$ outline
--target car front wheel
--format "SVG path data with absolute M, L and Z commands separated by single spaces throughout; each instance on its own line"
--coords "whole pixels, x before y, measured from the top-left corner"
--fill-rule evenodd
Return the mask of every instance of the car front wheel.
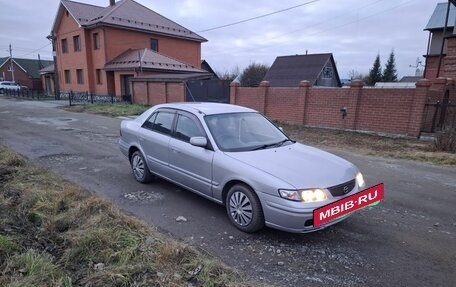
M 149 169 L 141 152 L 137 151 L 132 154 L 130 161 L 132 170 L 134 176 L 137 181 L 142 183 L 146 183 L 150 182 L 153 178 L 154 177 L 151 173 Z
M 230 221 L 239 229 L 245 232 L 249 232 L 249 233 L 257 231 L 264 227 L 264 216 L 260 201 L 254 191 L 245 185 L 241 184 L 237 184 L 229 189 L 226 201 L 226 208 Z

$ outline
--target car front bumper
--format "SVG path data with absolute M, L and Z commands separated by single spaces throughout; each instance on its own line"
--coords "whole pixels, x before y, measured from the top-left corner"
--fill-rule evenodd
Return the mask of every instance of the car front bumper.
M 297 202 L 288 202 L 279 197 L 263 193 L 259 193 L 260 200 L 262 203 L 263 212 L 265 217 L 265 224 L 269 227 L 280 230 L 295 233 L 307 233 L 320 230 L 335 224 L 349 217 L 350 214 L 340 217 L 325 224 L 314 227 L 313 224 L 313 212 L 317 207 L 314 206 L 306 208 L 303 203 Z M 331 202 L 327 202 L 321 206 L 325 205 Z M 353 190 L 350 194 L 356 193 Z M 284 205 L 284 203 L 288 203 L 288 205 Z M 333 202 L 339 199 L 338 197 Z

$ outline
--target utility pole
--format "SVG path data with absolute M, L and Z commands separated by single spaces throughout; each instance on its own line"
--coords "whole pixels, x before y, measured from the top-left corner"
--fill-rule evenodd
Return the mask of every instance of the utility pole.
M 10 67 L 12 75 L 12 79 L 13 83 L 15 81 L 14 72 L 14 67 L 13 63 L 12 50 L 11 44 L 9 44 L 10 61 Z

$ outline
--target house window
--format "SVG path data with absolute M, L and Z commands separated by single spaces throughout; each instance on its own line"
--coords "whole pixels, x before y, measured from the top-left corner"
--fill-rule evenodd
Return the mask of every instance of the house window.
M 76 52 L 81 50 L 80 38 L 79 34 L 78 36 L 74 36 L 73 38 L 74 50 Z
M 71 82 L 71 75 L 70 70 L 64 70 L 64 74 L 65 82 L 66 84 L 70 84 Z
M 103 84 L 102 83 L 102 74 L 101 69 L 96 69 L 96 83 L 99 85 Z
M 84 84 L 83 70 L 82 69 L 78 69 L 76 70 L 77 78 L 77 83 L 80 84 Z
M 67 39 L 65 38 L 61 40 L 62 52 L 63 53 L 68 53 L 68 46 Z
M 325 79 L 332 79 L 333 77 L 333 71 L 332 67 L 328 66 L 323 68 L 323 73 L 322 77 Z
M 151 39 L 151 50 L 158 52 L 158 39 Z
M 93 33 L 93 46 L 94 50 L 96 50 L 100 48 L 99 38 L 99 34 L 97 33 Z

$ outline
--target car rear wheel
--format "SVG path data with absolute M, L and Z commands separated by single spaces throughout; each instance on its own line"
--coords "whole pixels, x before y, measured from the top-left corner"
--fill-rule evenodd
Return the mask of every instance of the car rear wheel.
M 151 181 L 154 177 L 151 173 L 141 152 L 137 151 L 133 153 L 133 154 L 130 161 L 132 170 L 134 176 L 137 181 L 143 183 L 147 183 Z
M 229 189 L 226 200 L 226 208 L 230 221 L 239 229 L 245 232 L 249 232 L 249 233 L 257 231 L 264 227 L 264 216 L 260 202 L 255 192 L 245 185 L 241 184 L 237 184 Z

